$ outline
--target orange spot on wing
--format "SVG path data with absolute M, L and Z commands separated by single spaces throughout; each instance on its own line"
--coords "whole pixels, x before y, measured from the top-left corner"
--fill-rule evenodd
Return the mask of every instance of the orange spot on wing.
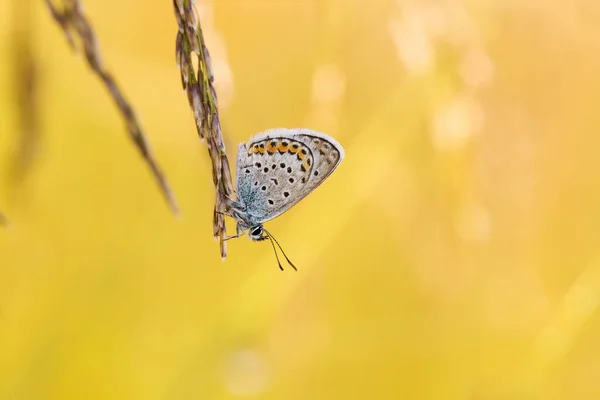
M 277 149 L 277 144 L 275 141 L 273 146 L 272 142 L 274 141 L 268 141 L 266 147 L 267 151 L 269 154 L 273 154 Z
M 251 154 L 255 154 L 259 152 L 259 148 L 256 144 L 252 146 L 249 151 L 249 155 Z
M 300 146 L 296 144 L 294 144 L 290 146 L 288 151 L 291 153 L 296 154 L 300 150 Z
M 287 152 L 289 148 L 289 144 L 287 144 L 284 146 L 280 141 L 277 146 L 277 148 L 278 152 L 282 154 Z

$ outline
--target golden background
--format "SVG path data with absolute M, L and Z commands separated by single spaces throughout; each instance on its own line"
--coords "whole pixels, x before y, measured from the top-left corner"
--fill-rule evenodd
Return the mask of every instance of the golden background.
M 600 185 L 600 4 L 596 1 L 413 0 L 241 0 L 199 1 L 197 5 L 213 63 L 230 160 L 234 162 L 237 143 L 266 128 L 303 126 L 331 134 L 346 148 L 346 158 L 325 184 L 287 213 L 267 225 L 300 270 L 279 272 L 270 244 L 239 239 L 229 242 L 229 257 L 222 263 L 211 231 L 214 196 L 207 146 L 198 139 L 175 59 L 176 22 L 171 1 L 83 0 L 106 63 L 134 107 L 181 206 L 182 218 L 172 216 L 136 149 L 131 145 L 117 109 L 81 54 L 75 56 L 42 1 L 29 3 L 30 21 L 14 10 L 19 1 L 1 0 L 0 5 L 0 207 L 12 224 L 0 232 L 0 399 L 600 399 L 600 264 L 599 255 Z M 9 177 L 19 138 L 15 63 L 15 29 L 31 30 L 38 80 L 40 134 L 38 153 L 26 178 L 18 185 Z

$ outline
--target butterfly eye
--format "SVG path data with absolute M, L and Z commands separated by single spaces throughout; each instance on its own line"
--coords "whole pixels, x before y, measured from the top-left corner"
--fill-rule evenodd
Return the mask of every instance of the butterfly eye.
M 262 234 L 262 226 L 255 226 L 251 231 L 251 235 L 254 236 L 261 236 Z

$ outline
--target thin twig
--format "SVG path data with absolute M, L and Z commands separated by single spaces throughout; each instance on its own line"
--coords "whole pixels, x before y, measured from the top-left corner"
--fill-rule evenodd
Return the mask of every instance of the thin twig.
M 89 66 L 102 81 L 111 95 L 126 123 L 129 135 L 150 169 L 172 211 L 178 215 L 179 210 L 176 200 L 165 177 L 154 156 L 139 124 L 133 109 L 125 98 L 111 74 L 106 70 L 102 62 L 97 40 L 93 30 L 88 20 L 85 16 L 79 0 L 65 0 L 62 13 L 56 9 L 51 0 L 45 1 L 53 17 L 63 30 L 71 47 L 75 50 L 74 33 L 81 43 Z
M 176 39 L 176 56 L 181 75 L 182 84 L 187 94 L 189 103 L 194 115 L 197 131 L 201 140 L 206 139 L 212 164 L 213 180 L 216 190 L 216 200 L 213 212 L 213 235 L 219 239 L 221 256 L 224 260 L 227 254 L 225 238 L 225 223 L 224 214 L 227 202 L 233 191 L 233 187 L 229 164 L 226 153 L 218 111 L 218 104 L 210 56 L 206 46 L 198 17 L 191 0 L 174 0 L 174 8 L 179 30 Z M 192 52 L 197 58 L 197 72 L 192 61 Z
M 38 153 L 40 137 L 39 120 L 39 103 L 38 98 L 39 76 L 32 46 L 32 31 L 34 27 L 32 21 L 32 0 L 14 0 L 13 4 L 14 14 L 12 20 L 14 24 L 13 30 L 14 56 L 13 60 L 15 89 L 15 97 L 18 109 L 18 118 L 19 128 L 17 132 L 17 146 L 9 172 L 11 181 L 16 184 L 20 184 L 27 175 Z

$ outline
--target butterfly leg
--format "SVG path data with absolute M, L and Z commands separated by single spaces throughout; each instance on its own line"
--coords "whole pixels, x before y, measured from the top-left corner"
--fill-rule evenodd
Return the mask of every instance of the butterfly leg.
M 240 224 L 236 224 L 236 235 L 234 236 L 228 236 L 226 235 L 223 240 L 226 241 L 232 239 L 237 238 L 244 235 L 245 234 L 245 230 L 242 230 L 239 225 Z
M 259 237 L 257 237 L 253 240 L 259 241 L 263 241 L 269 238 L 269 237 L 264 230 L 265 229 L 262 229 Z
M 243 234 L 242 232 L 241 234 L 239 234 L 232 236 L 226 236 L 222 239 L 225 241 L 229 241 L 228 240 L 237 238 L 244 235 Z

